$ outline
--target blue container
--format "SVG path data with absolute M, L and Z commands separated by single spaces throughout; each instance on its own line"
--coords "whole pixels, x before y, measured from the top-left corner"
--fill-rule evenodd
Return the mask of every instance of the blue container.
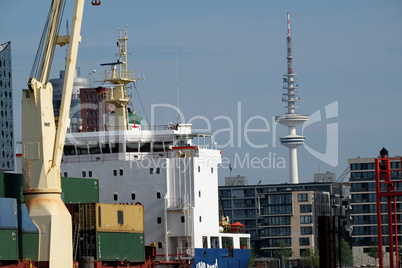
M 34 223 L 30 217 L 27 209 L 26 204 L 18 204 L 18 228 L 20 232 L 25 233 L 39 233 L 39 231 L 37 227 Z
M 0 198 L 0 229 L 16 229 L 18 228 L 17 207 L 17 202 L 15 198 Z

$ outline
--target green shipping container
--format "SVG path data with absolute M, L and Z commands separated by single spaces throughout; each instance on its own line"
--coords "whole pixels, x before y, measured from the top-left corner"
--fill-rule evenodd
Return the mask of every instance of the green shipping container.
M 119 261 L 140 262 L 145 260 L 145 254 L 144 237 L 143 233 L 124 233 L 102 232 L 97 232 L 96 242 L 97 260 L 100 261 Z
M 22 260 L 28 258 L 33 261 L 37 261 L 38 260 L 39 240 L 39 233 L 21 233 L 21 231 L 18 235 L 19 247 L 19 254 L 20 260 Z
M 70 204 L 91 203 L 99 203 L 99 183 L 98 179 L 91 179 L 73 178 L 63 177 L 61 181 L 62 187 L 62 193 L 61 197 L 65 204 Z
M 92 203 L 99 203 L 99 186 L 98 179 L 87 179 L 75 178 L 61 177 L 62 191 L 62 197 L 63 201 L 67 204 Z M 22 174 L 4 173 L 0 173 L 0 197 L 12 198 L 16 198 L 18 203 L 24 203 L 24 196 L 23 192 L 24 188 L 24 184 Z
M 15 229 L 0 229 L 0 261 L 3 260 L 18 260 L 18 231 Z

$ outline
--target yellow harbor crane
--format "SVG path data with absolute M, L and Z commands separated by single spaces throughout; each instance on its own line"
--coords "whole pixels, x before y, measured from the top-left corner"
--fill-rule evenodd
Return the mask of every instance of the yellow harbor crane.
M 53 0 L 44 32 L 32 72 L 28 82 L 28 89 L 22 91 L 22 139 L 24 190 L 25 200 L 30 216 L 39 229 L 39 246 L 38 259 L 39 263 L 48 263 L 49 267 L 68 268 L 73 267 L 72 237 L 72 229 L 71 216 L 61 199 L 61 183 L 60 166 L 67 128 L 69 124 L 69 113 L 78 48 L 81 38 L 80 33 L 84 4 L 84 0 L 75 0 L 71 32 L 70 36 L 59 36 L 58 32 L 63 5 L 63 0 Z M 69 45 L 59 118 L 57 127 L 55 121 L 52 101 L 53 87 L 49 81 L 49 77 L 54 51 L 57 44 L 61 46 L 69 44 Z

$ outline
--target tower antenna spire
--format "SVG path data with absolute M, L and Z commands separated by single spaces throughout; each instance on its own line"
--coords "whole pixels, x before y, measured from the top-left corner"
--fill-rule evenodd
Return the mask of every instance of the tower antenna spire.
M 294 110 L 298 107 L 294 104 L 300 101 L 298 94 L 297 74 L 293 74 L 293 69 L 292 62 L 293 58 L 292 53 L 292 46 L 290 32 L 290 24 L 289 11 L 287 14 L 287 28 L 288 32 L 287 37 L 287 72 L 284 76 L 283 81 L 283 88 L 285 92 L 282 95 L 282 101 L 287 103 L 287 113 L 284 115 L 275 117 L 277 122 L 288 127 L 289 133 L 288 135 L 280 138 L 281 144 L 289 148 L 289 177 L 290 183 L 298 183 L 297 149 L 297 147 L 303 144 L 305 140 L 305 136 L 300 136 L 296 134 L 296 127 L 300 124 L 308 120 L 308 115 L 300 115 Z

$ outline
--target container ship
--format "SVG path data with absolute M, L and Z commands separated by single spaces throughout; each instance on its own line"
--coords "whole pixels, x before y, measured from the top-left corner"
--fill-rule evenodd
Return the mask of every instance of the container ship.
M 208 134 L 192 132 L 191 124 L 171 123 L 161 126 L 141 125 L 136 115 L 130 113 L 127 105 L 130 101 L 127 91 L 128 84 L 136 81 L 135 72 L 127 70 L 127 35 L 127 29 L 118 33 L 119 59 L 105 73 L 102 86 L 86 93 L 86 98 L 115 106 L 113 113 L 105 114 L 104 129 L 66 134 L 60 167 L 61 181 L 61 198 L 71 216 L 71 223 L 66 224 L 67 229 L 60 228 L 58 233 L 71 233 L 69 245 L 64 255 L 72 255 L 74 267 L 173 267 L 216 268 L 220 267 L 241 268 L 247 267 L 250 257 L 250 235 L 240 232 L 236 224 L 231 227 L 227 218 L 219 216 L 218 179 L 218 166 L 221 161 L 221 152 Z M 52 254 L 62 259 L 63 253 L 52 250 L 52 237 L 48 240 L 42 237 L 53 230 L 41 224 L 41 216 L 34 206 L 40 201 L 40 206 L 47 207 L 41 196 L 50 196 L 49 202 L 57 203 L 59 197 L 54 198 L 57 186 L 44 191 L 40 179 L 37 186 L 31 179 L 35 171 L 30 160 L 36 160 L 36 146 L 24 147 L 24 132 L 23 128 L 23 148 L 29 148 L 25 155 L 17 157 L 17 162 L 23 160 L 21 174 L 0 173 L 0 267 L 56 267 Z M 28 99 L 35 90 L 33 84 L 25 93 Z M 70 218 L 63 215 L 57 222 Z M 93 104 L 98 113 L 106 112 L 99 109 Z M 43 256 L 50 256 L 48 260 L 42 261 Z M 50 241 L 48 249 L 42 246 Z M 44 255 L 44 250 L 50 251 Z

